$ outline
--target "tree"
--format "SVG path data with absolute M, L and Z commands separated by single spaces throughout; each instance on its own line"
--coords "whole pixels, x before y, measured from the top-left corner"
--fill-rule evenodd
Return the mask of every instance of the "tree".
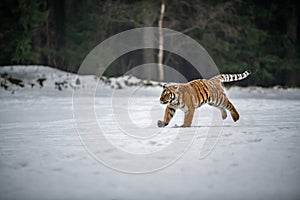
M 246 1 L 234 0 L 215 0 L 211 1 L 205 0 L 198 1 L 190 0 L 170 0 L 152 1 L 130 0 L 119 1 L 109 0 L 82 0 L 54 1 L 48 0 L 44 1 L 36 0 L 1 0 L 0 5 L 1 10 L 0 15 L 1 22 L 0 39 L 0 65 L 17 64 L 42 64 L 60 68 L 64 70 L 76 72 L 84 58 L 94 47 L 107 38 L 120 32 L 134 28 L 152 26 L 163 27 L 176 30 L 188 35 L 200 43 L 209 52 L 222 73 L 235 73 L 254 66 L 258 69 L 255 75 L 244 81 L 234 84 L 253 84 L 267 86 L 278 84 L 283 85 L 300 85 L 300 65 L 299 17 L 300 3 L 290 0 L 267 1 L 253 0 Z M 189 80 L 200 77 L 192 68 L 186 68 L 190 64 L 179 56 L 163 50 L 163 36 L 160 30 L 159 49 L 144 49 L 131 52 L 117 59 L 106 72 L 106 76 L 115 76 L 123 74 L 134 67 L 146 63 L 158 63 L 159 67 L 153 68 L 145 68 L 140 74 L 144 78 L 148 79 L 167 80 L 169 75 L 164 70 L 162 64 L 170 66 L 181 73 Z M 150 32 L 144 34 L 144 44 L 155 42 L 148 40 Z
M 159 31 L 159 44 L 158 61 L 158 75 L 159 75 L 158 79 L 161 81 L 163 81 L 164 77 L 163 62 L 163 30 L 162 32 L 163 25 L 163 21 L 165 10 L 165 2 L 166 1 L 162 0 L 161 3 L 160 15 L 158 23 Z
M 0 57 L 0 63 L 2 64 L 17 63 L 15 64 L 24 63 L 39 63 L 40 50 L 38 44 L 34 44 L 33 40 L 37 36 L 40 26 L 44 21 L 49 13 L 40 10 L 41 3 L 39 1 L 23 0 L 19 0 L 17 1 L 2 1 L 0 7 L 4 8 L 0 15 L 2 28 L 0 34 L 0 46 L 1 50 Z

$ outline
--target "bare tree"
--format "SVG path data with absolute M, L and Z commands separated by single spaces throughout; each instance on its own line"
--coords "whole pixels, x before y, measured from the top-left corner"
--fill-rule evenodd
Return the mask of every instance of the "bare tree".
M 155 11 L 154 7 L 150 6 L 146 8 L 144 8 L 143 25 L 143 26 L 150 27 L 154 26 L 155 22 L 155 21 L 157 18 L 157 14 Z M 148 80 L 152 80 L 156 78 L 158 73 L 156 68 L 155 68 L 148 67 L 144 69 L 143 72 L 139 73 L 140 78 L 146 79 Z M 155 63 L 155 53 L 154 49 L 146 48 L 144 48 L 143 51 L 143 55 L 144 63 Z M 153 38 L 153 32 L 148 30 L 145 30 L 143 34 L 144 36 L 144 46 L 152 46 L 154 43 L 155 42 Z
M 162 32 L 163 25 L 163 21 L 165 10 L 165 2 L 166 1 L 162 0 L 161 5 L 160 15 L 158 23 L 159 31 L 159 45 L 158 62 L 158 69 L 159 81 L 163 81 L 164 77 L 163 62 L 163 30 Z

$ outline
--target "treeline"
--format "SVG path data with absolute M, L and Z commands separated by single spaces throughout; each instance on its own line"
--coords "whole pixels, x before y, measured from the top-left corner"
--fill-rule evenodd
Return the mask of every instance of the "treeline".
M 221 0 L 165 0 L 165 12 L 163 22 L 163 27 L 182 32 L 190 36 L 201 44 L 209 53 L 218 66 L 221 72 L 228 73 L 240 72 L 246 69 L 254 69 L 258 72 L 253 76 L 239 84 L 245 85 L 254 85 L 269 86 L 273 85 L 294 86 L 300 86 L 300 48 L 299 33 L 300 27 L 299 2 L 290 0 L 267 1 L 253 0 L 244 1 L 236 0 L 225 1 Z M 128 0 L 2 0 L 0 4 L 0 18 L 1 22 L 0 37 L 0 65 L 23 64 L 39 64 L 52 66 L 68 71 L 76 72 L 84 58 L 94 47 L 107 38 L 120 32 L 134 28 L 149 26 L 158 26 L 160 11 L 161 1 Z M 147 49 L 130 53 L 119 58 L 105 71 L 105 75 L 110 76 L 120 75 L 135 66 L 146 63 L 157 62 L 157 50 Z M 197 78 L 193 70 L 186 70 L 187 61 L 166 51 L 163 63 L 176 69 L 189 79 Z

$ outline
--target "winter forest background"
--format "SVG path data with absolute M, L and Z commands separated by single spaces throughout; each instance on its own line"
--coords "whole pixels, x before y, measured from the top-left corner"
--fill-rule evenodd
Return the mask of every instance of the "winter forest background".
M 263 1 L 257 0 L 244 1 L 240 0 L 231 0 L 227 1 L 219 0 L 165 0 L 165 12 L 163 20 L 163 27 L 175 30 L 188 35 L 205 47 L 223 74 L 241 72 L 245 69 L 257 69 L 257 74 L 242 82 L 233 84 L 268 86 L 278 85 L 287 86 L 300 86 L 300 50 L 299 32 L 300 28 L 299 18 L 299 2 L 288 0 L 267 0 Z M 25 65 L 29 64 L 50 66 L 72 72 L 76 72 L 86 55 L 97 45 L 107 38 L 123 31 L 135 28 L 149 26 L 158 26 L 160 11 L 161 1 L 123 0 L 62 0 L 58 1 L 44 0 L 2 0 L 0 4 L 0 18 L 1 22 L 0 37 L 0 65 Z M 133 67 L 146 63 L 157 63 L 157 57 L 158 51 L 154 49 L 143 49 L 123 55 L 112 64 L 105 72 L 106 76 L 120 76 Z M 169 52 L 164 52 L 164 58 L 163 63 L 176 69 L 180 72 L 189 80 L 196 78 L 200 75 L 185 69 L 188 64 L 185 60 Z M 156 76 L 158 72 L 154 70 L 149 74 L 149 78 Z
M 299 38 L 300 22 L 300 1 L 284 0 L 67 0 L 0 0 L 0 199 L 19 199 L 23 200 L 46 199 L 144 200 L 163 199 L 181 200 L 216 199 L 276 199 L 299 200 L 300 172 L 300 42 Z M 180 128 L 186 113 L 178 110 L 166 128 L 159 128 L 156 121 L 164 119 L 165 105 L 159 104 L 162 82 L 180 80 L 166 71 L 165 65 L 175 69 L 184 77 L 183 81 L 200 78 L 201 74 L 188 62 L 189 58 L 165 51 L 147 48 L 133 51 L 118 57 L 113 54 L 124 46 L 128 47 L 131 40 L 144 46 L 149 35 L 143 34 L 139 37 L 122 38 L 118 44 L 109 49 L 105 47 L 93 54 L 92 61 L 80 68 L 81 63 L 98 44 L 124 31 L 144 27 L 163 27 L 186 34 L 203 46 L 217 65 L 221 73 L 240 73 L 247 69 L 257 71 L 244 80 L 225 84 L 224 91 L 240 114 L 240 119 L 234 123 L 228 111 L 228 118 L 223 121 L 219 110 L 206 104 L 195 111 L 192 127 Z M 209 58 L 202 56 L 202 52 L 189 48 L 185 53 L 198 59 L 195 65 L 210 67 Z M 117 58 L 108 67 L 92 63 L 101 56 L 108 58 Z M 86 66 L 99 71 L 106 69 L 103 76 L 81 73 Z M 170 34 L 169 38 L 178 48 L 183 41 Z M 126 75 L 139 68 L 143 78 Z M 152 40 L 161 44 L 161 36 Z M 152 67 L 146 63 L 159 63 Z M 167 49 L 167 38 L 163 48 Z

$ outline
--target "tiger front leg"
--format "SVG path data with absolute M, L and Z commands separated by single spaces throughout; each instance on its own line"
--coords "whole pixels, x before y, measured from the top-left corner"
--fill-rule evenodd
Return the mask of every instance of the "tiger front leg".
M 184 120 L 184 124 L 180 126 L 183 127 L 189 127 L 191 126 L 194 114 L 195 108 L 191 107 L 185 112 Z
M 160 127 L 164 127 L 168 125 L 170 121 L 173 117 L 175 113 L 176 110 L 174 108 L 170 108 L 168 105 L 165 110 L 164 120 L 162 121 L 163 120 L 158 120 L 157 124 L 159 128 Z

